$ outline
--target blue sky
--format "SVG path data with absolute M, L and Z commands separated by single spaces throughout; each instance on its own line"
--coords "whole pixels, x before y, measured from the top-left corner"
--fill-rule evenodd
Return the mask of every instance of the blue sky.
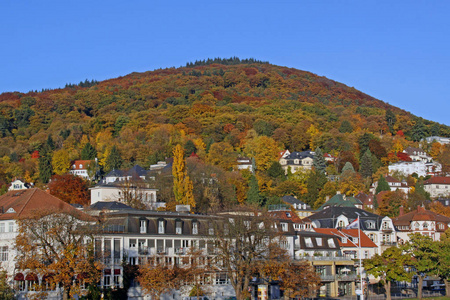
M 182 65 L 189 61 L 217 57 L 253 58 L 312 72 L 354 87 L 372 96 L 425 118 L 449 125 L 450 97 L 447 89 L 450 84 L 450 1 L 335 1 L 331 0 L 291 1 L 153 1 L 149 0 L 111 1 L 33 1 L 1 0 L 0 8 L 0 92 L 37 90 L 62 87 L 67 83 L 77 83 L 86 79 L 103 80 L 137 72 Z

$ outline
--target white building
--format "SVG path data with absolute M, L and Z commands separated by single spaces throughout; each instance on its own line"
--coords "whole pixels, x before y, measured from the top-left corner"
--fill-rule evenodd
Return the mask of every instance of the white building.
M 91 166 L 91 164 L 95 164 L 95 161 L 91 160 L 75 160 L 72 165 L 71 170 L 69 170 L 69 173 L 83 178 L 84 179 L 89 180 L 91 179 L 88 173 Z
M 430 178 L 424 182 L 424 189 L 429 193 L 432 198 L 442 197 L 446 197 L 450 196 L 450 177 L 442 177 L 436 176 Z

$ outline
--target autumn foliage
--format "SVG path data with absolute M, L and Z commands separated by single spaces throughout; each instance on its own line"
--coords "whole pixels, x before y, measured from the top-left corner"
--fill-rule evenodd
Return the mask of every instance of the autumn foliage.
M 70 204 L 90 205 L 90 200 L 89 183 L 85 180 L 80 177 L 70 174 L 65 174 L 63 175 L 54 175 L 48 185 L 49 190 L 51 194 L 64 201 Z

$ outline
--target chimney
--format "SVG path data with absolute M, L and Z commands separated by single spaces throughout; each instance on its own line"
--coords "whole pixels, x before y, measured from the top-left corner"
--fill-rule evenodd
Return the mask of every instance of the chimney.
M 399 208 L 399 216 L 403 216 L 404 214 L 404 208 L 405 207 L 401 206 Z

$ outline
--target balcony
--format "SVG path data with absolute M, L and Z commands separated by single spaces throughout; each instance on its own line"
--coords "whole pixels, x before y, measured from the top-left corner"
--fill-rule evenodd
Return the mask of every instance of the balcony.
M 389 227 L 382 227 L 381 231 L 384 232 L 393 232 L 393 228 Z
M 339 274 L 341 275 L 336 275 L 338 281 L 354 281 L 358 279 L 358 275 L 356 274 Z
M 331 256 L 303 256 L 299 258 L 300 260 L 317 261 L 352 261 L 352 259 L 348 257 L 340 256 L 335 257 Z
M 166 252 L 167 252 L 165 248 L 158 248 L 157 250 L 157 254 L 160 255 L 166 254 Z
M 141 255 L 150 255 L 151 253 L 151 251 L 149 247 L 139 247 L 138 250 L 138 254 Z
M 321 279 L 321 281 L 335 281 L 336 275 L 327 275 L 319 274 L 319 275 Z
M 176 247 L 178 248 L 175 248 L 175 254 L 182 255 L 186 254 L 185 253 L 185 249 L 180 247 Z
M 381 246 L 397 246 L 397 242 L 383 241 L 381 242 Z

